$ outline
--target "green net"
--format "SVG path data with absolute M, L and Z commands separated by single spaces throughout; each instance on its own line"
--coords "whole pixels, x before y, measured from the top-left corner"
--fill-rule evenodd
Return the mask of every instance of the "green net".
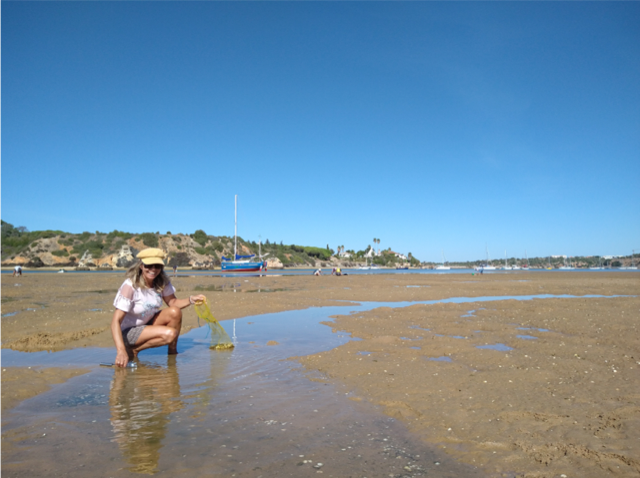
M 194 307 L 198 317 L 206 322 L 211 331 L 211 344 L 210 348 L 217 350 L 233 349 L 234 345 L 229 336 L 217 320 L 213 316 L 210 310 L 208 302 L 206 301 L 196 302 Z

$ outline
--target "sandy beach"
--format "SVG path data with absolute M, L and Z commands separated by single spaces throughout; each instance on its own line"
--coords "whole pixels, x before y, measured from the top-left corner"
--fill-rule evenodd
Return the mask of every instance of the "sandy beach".
M 364 312 L 338 316 L 325 324 L 337 333 L 349 333 L 354 340 L 326 352 L 288 359 L 302 364 L 311 381 L 330 383 L 356 403 L 366 403 L 407 426 L 415 440 L 435 447 L 456 462 L 478 471 L 481 476 L 565 477 L 640 476 L 640 358 L 638 333 L 640 274 L 633 272 L 519 272 L 486 274 L 402 274 L 247 277 L 227 278 L 181 272 L 173 281 L 179 298 L 200 292 L 208 297 L 214 315 L 221 321 L 255 315 L 356 302 L 379 302 L 381 306 Z M 25 274 L 21 279 L 2 274 L 2 348 L 24 352 L 55 351 L 87 347 L 113 347 L 109 326 L 113 310 L 112 301 L 124 277 L 119 274 Z M 20 403 L 89 370 L 80 366 L 74 369 L 54 367 L 23 368 L 5 367 L 2 371 L 2 417 Z M 200 325 L 192 308 L 184 310 L 183 334 Z M 414 304 L 463 297 L 465 302 Z M 3 431 L 3 448 L 18 439 Z M 281 338 L 275 335 L 264 338 L 277 347 Z M 529 300 L 508 299 L 523 296 L 540 296 Z

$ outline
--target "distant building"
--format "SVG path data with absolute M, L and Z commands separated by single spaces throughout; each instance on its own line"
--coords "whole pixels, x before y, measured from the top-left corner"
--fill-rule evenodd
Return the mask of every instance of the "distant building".
M 369 247 L 369 248 L 364 255 L 365 258 L 371 258 L 378 255 L 380 254 L 376 254 L 375 250 L 373 247 Z
M 404 255 L 403 254 L 391 251 L 389 252 L 394 255 L 398 258 L 402 260 L 407 260 L 407 257 Z

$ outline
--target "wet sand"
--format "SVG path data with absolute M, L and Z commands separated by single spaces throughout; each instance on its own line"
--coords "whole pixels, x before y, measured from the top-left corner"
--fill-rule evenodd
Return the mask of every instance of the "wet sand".
M 599 298 L 561 298 L 419 305 L 393 307 L 404 301 L 423 301 L 460 297 L 477 298 L 532 295 L 634 295 L 640 290 L 639 273 L 579 272 L 514 272 L 503 274 L 409 274 L 330 276 L 299 276 L 228 278 L 205 276 L 182 276 L 172 279 L 180 297 L 202 292 L 209 298 L 214 315 L 221 321 L 265 313 L 363 301 L 390 302 L 389 306 L 337 318 L 328 326 L 360 338 L 330 351 L 298 358 L 314 380 L 326 381 L 349 394 L 354 403 L 368 403 L 408 426 L 416 440 L 435 446 L 462 465 L 469 465 L 489 476 L 638 476 L 640 472 L 640 393 L 638 325 L 640 301 L 637 297 Z M 123 278 L 118 274 L 26 274 L 21 278 L 2 275 L 2 347 L 28 352 L 86 347 L 112 347 L 109 329 L 113 297 Z M 79 369 L 49 369 L 29 370 L 2 368 L 3 413 L 17 403 L 83 371 Z M 193 309 L 185 310 L 183 333 L 199 325 Z M 476 347 L 504 344 L 513 350 Z M 10 445 L 11 438 L 3 435 L 3 446 Z M 277 348 L 280 337 L 268 337 Z

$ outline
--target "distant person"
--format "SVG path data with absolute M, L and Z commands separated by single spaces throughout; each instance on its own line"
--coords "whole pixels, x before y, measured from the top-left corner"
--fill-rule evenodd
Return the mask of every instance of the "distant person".
M 117 353 L 115 365 L 119 367 L 125 367 L 130 359 L 135 359 L 141 350 L 168 345 L 168 354 L 178 354 L 177 345 L 182 322 L 182 310 L 200 300 L 206 300 L 203 295 L 190 296 L 186 299 L 176 299 L 175 290 L 164 270 L 164 252 L 156 248 L 149 248 L 141 251 L 137 256 L 139 260 L 126 272 L 126 279 L 118 291 L 114 301 L 115 312 L 112 319 L 111 330 Z M 161 310 L 163 298 L 168 307 Z
M 177 265 L 174 265 L 173 268 L 173 276 L 176 277 L 177 273 Z
M 336 276 L 340 276 L 342 275 L 341 268 L 339 267 L 337 268 L 336 269 Z
M 320 268 L 318 268 L 314 273 L 315 276 L 319 276 L 322 275 L 322 269 Z
M 12 277 L 13 277 L 17 276 L 15 275 L 22 276 L 22 268 L 20 265 L 16 265 L 13 272 Z

